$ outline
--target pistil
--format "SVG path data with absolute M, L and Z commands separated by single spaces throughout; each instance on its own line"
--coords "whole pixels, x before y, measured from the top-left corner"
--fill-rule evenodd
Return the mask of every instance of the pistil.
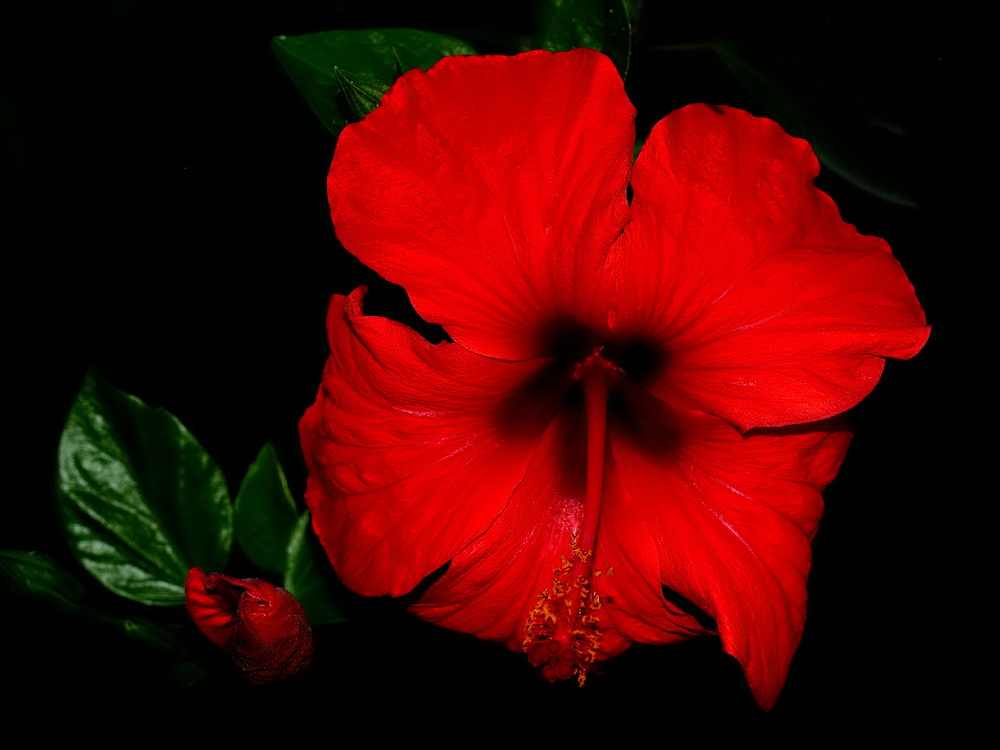
M 601 636 L 598 614 L 601 605 L 599 596 L 593 589 L 593 579 L 605 573 L 593 568 L 593 557 L 602 504 L 606 446 L 608 389 L 615 367 L 601 356 L 599 347 L 584 360 L 576 365 L 573 378 L 581 382 L 584 391 L 587 429 L 586 454 L 586 485 L 581 526 L 574 532 L 568 553 L 560 558 L 562 564 L 553 570 L 553 584 L 541 592 L 534 609 L 526 623 L 524 649 L 533 665 L 541 667 L 546 678 L 552 681 L 576 676 L 581 686 L 598 653 Z

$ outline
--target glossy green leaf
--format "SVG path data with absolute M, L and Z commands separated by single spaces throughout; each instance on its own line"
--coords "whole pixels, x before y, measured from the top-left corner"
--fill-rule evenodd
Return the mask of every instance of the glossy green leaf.
M 337 623 L 345 620 L 342 605 L 338 602 L 331 586 L 330 567 L 326 557 L 318 548 L 317 544 L 308 534 L 310 515 L 308 511 L 301 516 L 289 543 L 287 563 L 283 586 L 299 600 L 306 611 L 309 620 L 313 625 Z
M 292 37 L 280 36 L 273 39 L 273 47 L 280 62 L 326 127 L 336 135 L 349 123 L 360 120 L 380 103 L 382 96 L 402 73 L 414 68 L 426 69 L 445 56 L 477 54 L 471 46 L 462 41 L 446 35 L 411 29 L 365 29 L 330 31 Z
M 584 47 L 601 51 L 613 60 L 623 78 L 627 76 L 631 55 L 632 20 L 635 14 L 633 0 L 544 0 L 539 8 L 542 29 L 541 48 L 552 51 L 563 51 Z
M 186 429 L 167 411 L 148 407 L 139 400 L 88 376 L 73 406 L 59 444 L 57 500 L 72 551 L 83 566 L 110 590 L 127 598 L 152 605 L 175 605 L 184 602 L 184 583 L 189 567 L 198 566 L 210 571 L 223 570 L 232 540 L 232 511 L 226 483 L 218 467 Z
M 237 542 L 252 561 L 264 570 L 280 574 L 284 572 L 288 545 L 298 520 L 298 513 L 276 454 L 271 445 L 266 445 L 248 471 L 237 495 L 234 511 L 234 523 Z
M 48 556 L 31 551 L 0 551 L 0 573 L 9 583 L 15 594 L 40 597 L 49 603 L 63 610 L 70 611 L 78 610 L 84 594 L 83 588 L 77 579 Z

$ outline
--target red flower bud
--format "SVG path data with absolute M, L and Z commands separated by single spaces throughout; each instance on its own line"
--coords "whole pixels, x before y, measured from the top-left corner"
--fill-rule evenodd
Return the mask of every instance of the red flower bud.
M 206 574 L 197 567 L 189 571 L 185 586 L 186 607 L 194 623 L 212 642 L 226 650 L 249 683 L 266 684 L 282 680 L 303 670 L 309 665 L 312 655 L 312 635 L 304 610 L 296 598 L 287 591 L 260 579 L 239 579 L 217 574 Z

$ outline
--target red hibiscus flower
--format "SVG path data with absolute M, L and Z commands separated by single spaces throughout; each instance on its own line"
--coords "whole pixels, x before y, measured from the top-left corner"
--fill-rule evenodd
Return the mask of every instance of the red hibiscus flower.
M 449 566 L 413 609 L 425 619 L 523 650 L 548 678 L 584 677 L 595 661 L 623 651 L 631 642 L 668 643 L 711 632 L 740 663 L 761 706 L 773 705 L 802 633 L 811 540 L 821 513 L 821 489 L 835 476 L 850 436 L 830 419 L 862 400 L 878 380 L 886 357 L 911 357 L 929 334 L 913 289 L 883 240 L 858 234 L 812 183 L 819 166 L 807 143 L 788 136 L 776 123 L 730 108 L 693 105 L 656 124 L 633 168 L 634 113 L 613 64 L 598 52 L 578 50 L 566 53 L 533 52 L 513 57 L 457 57 L 403 76 L 373 113 L 340 136 L 328 181 L 333 220 L 342 245 L 386 278 L 405 287 L 417 312 L 445 329 L 453 341 L 433 345 L 400 323 L 363 314 L 363 289 L 333 299 L 327 319 L 331 352 L 316 402 L 302 418 L 301 435 L 310 473 L 307 497 L 317 531 L 341 579 L 363 595 L 402 595 L 447 562 Z
M 208 575 L 198 568 L 191 568 L 185 583 L 186 608 L 195 625 L 216 645 L 226 650 L 248 681 L 255 684 L 265 684 L 279 681 L 300 672 L 310 664 L 312 656 L 312 636 L 306 615 L 299 601 L 290 592 L 259 579 L 240 579 L 212 573 Z

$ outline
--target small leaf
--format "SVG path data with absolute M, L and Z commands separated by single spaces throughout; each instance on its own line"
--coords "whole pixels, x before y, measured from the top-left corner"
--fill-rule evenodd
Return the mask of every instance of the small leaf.
M 234 523 L 237 541 L 249 558 L 258 566 L 265 570 L 280 574 L 284 572 L 289 542 L 298 520 L 298 512 L 272 445 L 266 445 L 248 471 L 237 495 L 234 511 Z
M 402 73 L 414 68 L 426 69 L 445 56 L 476 54 L 474 49 L 463 41 L 445 35 L 412 29 L 366 29 L 330 31 L 291 37 L 281 36 L 273 38 L 272 43 L 279 61 L 327 128 L 336 135 L 349 123 L 360 120 L 380 103 L 382 96 Z
M 323 571 L 329 569 L 326 556 L 318 553 L 314 543 L 307 533 L 311 515 L 307 512 L 301 516 L 290 541 L 288 549 L 288 560 L 285 572 L 283 587 L 298 599 L 306 611 L 309 621 L 315 625 L 343 622 L 345 618 L 342 607 L 334 595 L 328 580 Z
M 26 551 L 0 551 L 0 572 L 10 583 L 15 594 L 40 597 L 63 611 L 78 611 L 84 593 L 83 588 L 79 581 L 52 559 L 42 554 Z
M 83 566 L 110 590 L 126 598 L 152 605 L 176 605 L 184 602 L 184 582 L 189 568 L 197 566 L 212 570 L 223 569 L 232 540 L 232 512 L 225 481 L 218 467 L 186 429 L 167 411 L 148 407 L 139 400 L 88 376 L 71 410 L 59 447 L 57 499 L 72 551 Z
M 540 7 L 542 30 L 541 48 L 552 51 L 564 51 L 584 47 L 601 51 L 613 60 L 623 79 L 627 76 L 631 54 L 632 19 L 635 15 L 633 0 L 544 0 Z

